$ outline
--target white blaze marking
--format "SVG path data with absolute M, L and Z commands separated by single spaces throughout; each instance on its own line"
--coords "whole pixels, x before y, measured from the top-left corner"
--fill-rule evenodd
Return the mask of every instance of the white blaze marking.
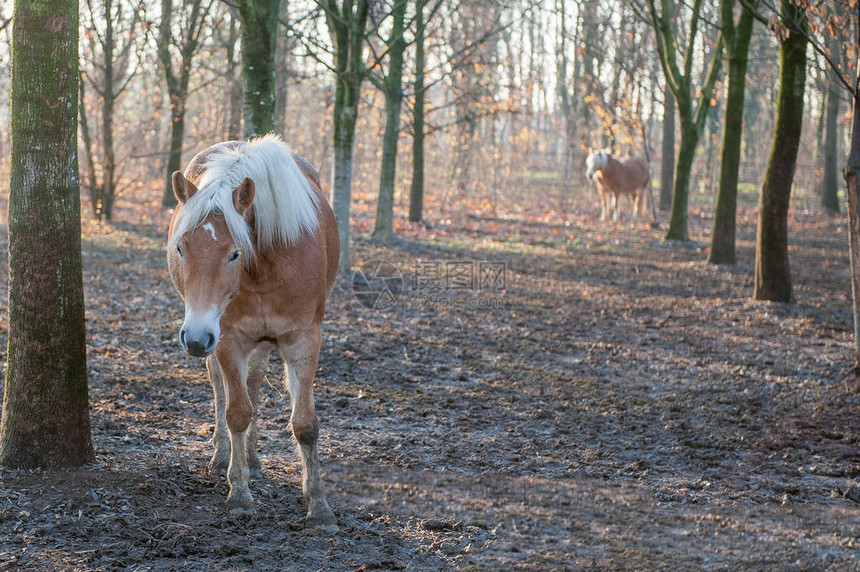
M 214 227 L 211 223 L 207 223 L 203 225 L 203 228 L 209 231 L 214 241 L 217 242 L 218 240 Z

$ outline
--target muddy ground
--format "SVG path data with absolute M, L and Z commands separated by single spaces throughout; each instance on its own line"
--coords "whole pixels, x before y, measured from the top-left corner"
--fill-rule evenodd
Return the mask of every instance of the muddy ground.
M 704 264 L 709 220 L 693 215 L 690 230 L 702 242 L 666 243 L 659 228 L 597 223 L 594 209 L 550 219 L 462 217 L 456 222 L 403 230 L 404 239 L 387 248 L 358 237 L 354 252 L 355 266 L 382 259 L 401 272 L 404 286 L 392 308 L 367 309 L 354 295 L 350 280 L 340 281 L 330 302 L 317 383 L 317 403 L 322 428 L 321 456 L 329 497 L 341 526 L 335 534 L 304 528 L 298 464 L 288 429 L 289 403 L 274 360 L 261 404 L 263 476 L 251 482 L 260 513 L 253 520 L 233 522 L 226 517 L 226 479 L 207 474 L 212 426 L 211 399 L 202 361 L 184 355 L 175 340 L 184 310 L 165 273 L 163 249 L 166 215 L 155 206 L 142 205 L 111 226 L 86 220 L 84 245 L 93 433 L 97 462 L 76 471 L 0 471 L 0 569 L 13 570 L 630 570 L 860 570 L 860 390 L 845 377 L 853 361 L 845 218 L 814 213 L 792 213 L 790 250 L 797 305 L 752 302 L 754 211 L 740 215 L 739 265 L 720 269 Z

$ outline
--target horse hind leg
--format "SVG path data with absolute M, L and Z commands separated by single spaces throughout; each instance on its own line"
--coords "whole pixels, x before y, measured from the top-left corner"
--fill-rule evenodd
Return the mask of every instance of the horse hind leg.
M 287 387 L 291 397 L 291 424 L 302 466 L 302 490 L 308 509 L 305 523 L 307 527 L 319 527 L 332 531 L 337 529 L 337 520 L 324 494 L 318 457 L 318 443 L 319 427 L 314 405 L 313 388 L 313 381 L 316 370 L 321 339 L 319 331 L 312 335 L 306 336 L 296 343 L 281 348 L 286 367 L 285 376 Z

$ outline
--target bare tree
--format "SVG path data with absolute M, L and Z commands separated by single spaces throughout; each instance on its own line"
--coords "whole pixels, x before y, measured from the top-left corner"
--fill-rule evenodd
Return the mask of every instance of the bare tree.
M 81 126 L 86 156 L 87 172 L 87 186 L 94 215 L 99 219 L 110 221 L 117 192 L 118 178 L 118 166 L 114 138 L 115 110 L 119 100 L 140 68 L 140 56 L 136 52 L 143 44 L 137 33 L 144 30 L 144 2 L 128 6 L 124 0 L 86 0 L 87 8 L 84 37 L 91 59 L 84 59 L 83 79 L 98 97 L 93 101 L 81 95 Z M 96 155 L 92 124 L 87 116 L 89 106 L 100 109 L 100 155 Z
M 699 55 L 698 42 L 699 28 L 707 24 L 703 21 L 703 0 L 695 0 L 690 9 L 689 28 L 686 32 L 686 46 L 679 62 L 679 50 L 678 35 L 672 17 L 674 11 L 671 0 L 662 0 L 659 11 L 654 0 L 648 0 L 648 9 L 657 38 L 657 50 L 666 81 L 675 98 L 680 122 L 681 140 L 675 173 L 675 180 L 670 223 L 666 238 L 672 240 L 688 240 L 687 216 L 691 173 L 696 147 L 701 136 L 709 110 L 712 93 L 719 72 L 723 45 L 722 34 L 716 42 L 710 57 L 705 59 L 707 66 L 701 86 L 696 87 L 693 82 L 697 74 L 694 64 Z
M 383 78 L 377 79 L 371 72 L 369 76 L 375 85 L 383 92 L 385 99 L 385 129 L 383 135 L 381 169 L 375 224 L 372 237 L 377 239 L 388 240 L 393 233 L 394 188 L 396 172 L 397 149 L 400 131 L 400 115 L 403 97 L 403 87 L 402 83 L 404 56 L 407 44 L 404 34 L 406 14 L 407 0 L 394 0 L 390 13 L 391 23 L 390 32 L 384 42 L 385 46 L 387 65 L 382 74 Z M 378 67 L 383 68 L 384 64 L 381 60 Z
M 176 206 L 176 200 L 172 185 L 172 173 L 182 168 L 182 150 L 185 128 L 186 102 L 188 95 L 193 59 L 200 45 L 201 34 L 214 1 L 193 0 L 189 3 L 183 3 L 183 7 L 179 12 L 180 18 L 176 18 L 173 7 L 173 0 L 162 0 L 161 5 L 162 10 L 159 31 L 158 55 L 165 78 L 170 105 L 170 141 L 165 188 L 162 197 L 162 206 Z M 174 66 L 174 57 L 179 61 Z

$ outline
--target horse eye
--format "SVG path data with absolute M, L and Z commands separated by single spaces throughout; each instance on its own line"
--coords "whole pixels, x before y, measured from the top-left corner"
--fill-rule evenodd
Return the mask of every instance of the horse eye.
M 178 244 L 177 243 L 176 248 L 177 252 L 180 257 L 184 256 L 180 245 Z
M 229 259 L 229 262 L 235 262 L 239 257 L 242 251 L 237 249 L 232 252 Z

